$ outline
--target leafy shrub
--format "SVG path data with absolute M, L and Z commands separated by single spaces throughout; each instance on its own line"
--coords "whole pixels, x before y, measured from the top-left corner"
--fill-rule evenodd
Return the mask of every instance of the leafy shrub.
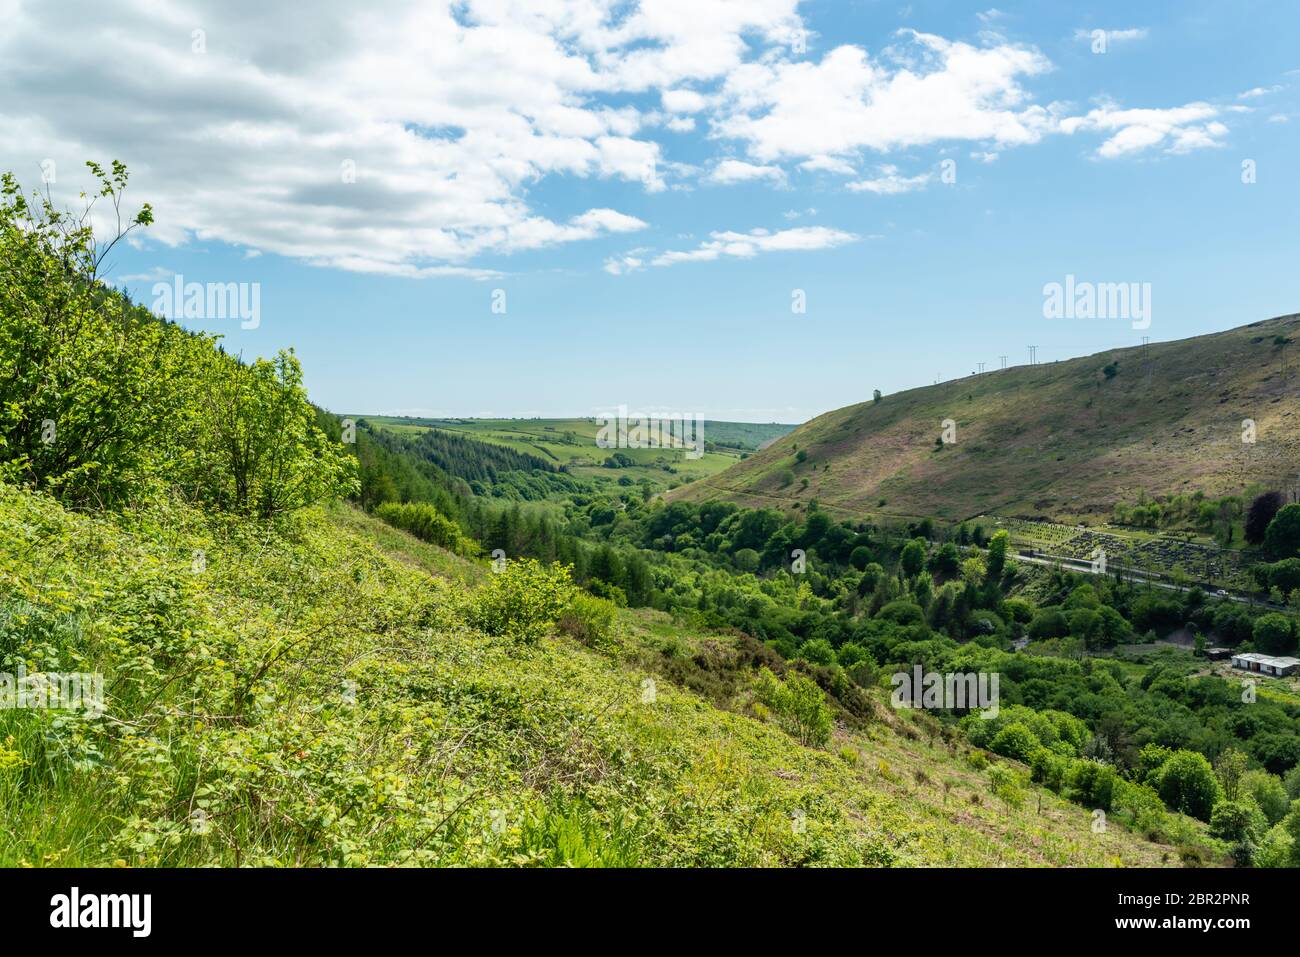
M 249 365 L 221 356 L 211 362 L 200 388 L 207 426 L 201 430 L 189 483 L 197 497 L 221 509 L 264 518 L 355 493 L 359 488 L 356 461 L 326 436 L 316 424 L 316 415 L 302 384 L 303 372 L 291 350 L 278 353 L 273 360 L 259 359 Z
M 1042 785 L 1055 792 L 1060 792 L 1064 786 L 1069 768 L 1069 760 L 1058 755 L 1044 747 L 1038 747 L 1029 756 L 1032 781 Z
M 775 717 L 779 726 L 806 746 L 822 747 L 829 741 L 833 724 L 831 711 L 819 686 L 811 678 L 793 672 L 783 681 L 766 668 L 761 668 L 755 691 L 757 700 L 768 708 Z
M 1116 786 L 1119 779 L 1113 767 L 1092 761 L 1079 760 L 1071 763 L 1067 783 L 1067 792 L 1070 799 L 1089 807 L 1110 810 L 1113 800 Z
M 1001 765 L 994 765 L 989 770 L 991 789 L 995 795 L 1011 808 L 1018 808 L 1022 806 L 1024 801 L 1024 793 L 1019 776 L 1008 767 Z
M 919 606 L 912 602 L 900 599 L 888 603 L 881 608 L 876 617 L 902 625 L 920 624 L 924 622 L 924 612 Z
M 1295 627 L 1291 619 L 1279 613 L 1268 613 L 1255 620 L 1252 636 L 1256 649 L 1263 653 L 1273 655 L 1289 655 L 1296 649 L 1296 638 Z
M 494 575 L 473 594 L 467 616 L 472 624 L 491 635 L 509 637 L 525 643 L 535 643 L 554 625 L 562 612 L 570 603 L 574 591 L 568 566 L 544 566 L 531 558 L 508 562 L 503 571 Z
M 805 640 L 799 650 L 799 657 L 813 664 L 827 666 L 837 661 L 836 654 L 829 641 L 823 638 Z
M 402 503 L 386 502 L 375 509 L 375 515 L 387 523 L 409 532 L 422 540 L 463 555 L 473 553 L 476 549 L 475 544 L 464 536 L 456 523 L 443 515 L 431 505 L 424 503 Z
M 1294 840 L 1287 830 L 1284 824 L 1280 823 L 1270 829 L 1262 839 L 1255 853 L 1253 865 L 1258 868 L 1288 868 L 1292 866 L 1291 858 L 1293 852 Z
M 1034 750 L 1041 746 L 1039 740 L 1029 728 L 1017 721 L 1005 726 L 994 736 L 989 746 L 993 752 L 1020 761 L 1027 761 Z
M 1168 807 L 1208 822 L 1215 804 L 1220 799 L 1221 789 L 1212 767 L 1207 759 L 1199 753 L 1183 750 L 1176 752 L 1166 760 L 1157 773 L 1156 777 L 1158 794 Z
M 1264 539 L 1264 550 L 1277 559 L 1285 559 L 1293 557 L 1300 557 L 1300 504 L 1289 504 L 1281 508 L 1268 524 Z
M 357 490 L 355 459 L 325 437 L 302 387 L 302 370 L 290 351 L 247 365 L 220 350 L 212 337 L 190 333 L 145 311 L 100 280 L 99 269 L 112 249 L 133 231 L 154 221 L 148 204 L 114 233 L 99 239 L 91 227 L 94 204 L 106 198 L 118 215 L 129 176 L 116 160 L 109 171 L 88 163 L 100 187 L 81 213 L 62 212 L 39 194 L 29 203 L 11 174 L 0 178 L 0 477 L 51 492 L 71 504 L 115 507 L 150 499 L 169 485 L 191 498 L 219 508 L 266 518 Z
M 558 616 L 557 630 L 591 647 L 599 647 L 609 643 L 615 618 L 615 606 L 606 600 L 575 590 L 568 604 Z
M 1241 780 L 1241 793 L 1255 802 L 1267 819 L 1269 824 L 1273 825 L 1281 821 L 1290 808 L 1290 800 L 1280 778 L 1265 771 L 1256 770 L 1245 773 Z
M 1210 831 L 1212 836 L 1229 843 L 1250 843 L 1256 845 L 1268 828 L 1266 819 L 1258 807 L 1251 799 L 1231 801 L 1225 800 L 1218 803 L 1211 814 Z

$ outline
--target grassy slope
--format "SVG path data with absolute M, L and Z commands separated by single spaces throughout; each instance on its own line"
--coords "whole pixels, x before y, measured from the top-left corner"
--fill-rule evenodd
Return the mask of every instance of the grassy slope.
M 1288 316 L 1202 337 L 1150 345 L 1145 359 L 1140 346 L 1034 367 L 1017 367 L 899 393 L 822 415 L 724 473 L 669 494 L 692 500 L 719 498 L 784 509 L 813 498 L 842 516 L 942 517 L 956 521 L 987 513 L 1024 517 L 1107 515 L 1115 502 L 1135 502 L 1141 489 L 1158 495 L 1200 488 L 1210 495 L 1239 492 L 1253 480 L 1275 485 L 1294 478 L 1300 461 L 1300 341 L 1288 349 L 1286 382 L 1274 335 L 1300 339 L 1300 316 Z M 935 449 L 945 418 L 956 421 L 957 444 Z M 1242 444 L 1242 420 L 1257 422 L 1257 444 Z M 1116 360 L 1119 374 L 1107 382 L 1101 369 Z M 794 447 L 809 452 L 805 463 L 795 462 Z M 796 481 L 782 487 L 785 470 L 792 469 Z
M 924 725 L 879 707 L 877 718 L 857 730 L 839 729 L 830 750 L 808 750 L 748 711 L 748 670 L 723 668 L 704 683 L 709 698 L 673 684 L 698 685 L 708 662 L 727 661 L 731 639 L 691 634 L 657 613 L 622 613 L 614 646 L 599 652 L 557 636 L 529 649 L 476 632 L 463 619 L 468 583 L 484 577 L 484 570 L 341 506 L 305 515 L 292 535 L 255 533 L 237 525 L 216 525 L 186 510 L 121 520 L 74 515 L 43 499 L 0 486 L 0 655 L 18 655 L 33 669 L 104 672 L 110 692 L 107 717 L 87 720 L 49 711 L 0 711 L 0 864 L 548 864 L 777 865 L 828 863 L 1095 865 L 1160 863 L 1177 855 L 1116 827 L 1096 836 L 1088 812 L 1046 793 L 1013 811 L 990 795 L 988 778 L 960 760 L 961 745 L 930 737 Z M 657 675 L 657 700 L 643 704 L 643 681 Z M 806 832 L 790 826 L 798 810 L 806 814 Z M 203 549 L 207 565 L 196 571 L 194 549 Z

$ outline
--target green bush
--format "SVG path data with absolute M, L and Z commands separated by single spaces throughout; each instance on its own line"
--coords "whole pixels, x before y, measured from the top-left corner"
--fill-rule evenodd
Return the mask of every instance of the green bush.
M 989 746 L 994 753 L 1021 761 L 1028 761 L 1030 756 L 1040 745 L 1039 740 L 1029 728 L 1018 722 L 1013 722 L 1002 728 L 993 738 Z
M 1001 765 L 994 765 L 989 770 L 991 789 L 995 795 L 1011 808 L 1018 808 L 1022 806 L 1024 801 L 1024 791 L 1022 787 L 1020 777 L 1008 767 Z
M 375 515 L 387 523 L 409 532 L 422 540 L 463 555 L 473 554 L 477 549 L 476 545 L 463 535 L 456 523 L 443 515 L 431 505 L 424 503 L 404 503 L 386 502 L 375 509 Z
M 352 495 L 359 490 L 356 460 L 328 438 L 316 424 L 316 413 L 306 396 L 301 365 L 291 350 L 280 352 L 272 359 L 245 364 L 222 355 L 213 358 L 199 387 L 206 425 L 200 432 L 187 481 L 195 498 L 224 510 L 266 518 L 321 502 Z
M 1221 796 L 1221 787 L 1208 760 L 1201 754 L 1180 749 L 1167 759 L 1156 774 L 1156 787 L 1161 798 L 1169 808 L 1188 814 L 1206 822 L 1210 820 L 1213 808 Z
M 1119 779 L 1113 767 L 1096 762 L 1087 760 L 1078 760 L 1071 763 L 1067 781 L 1067 792 L 1070 799 L 1089 807 L 1110 810 L 1114 797 L 1116 785 Z
M 109 171 L 87 163 L 100 185 L 83 212 L 60 211 L 37 192 L 29 202 L 11 175 L 0 177 L 0 477 L 47 491 L 76 506 L 119 507 L 152 499 L 168 487 L 209 506 L 264 518 L 356 491 L 356 460 L 322 433 L 302 385 L 301 369 L 290 351 L 248 365 L 220 350 L 212 337 L 190 333 L 136 305 L 100 280 L 99 269 L 109 252 L 133 231 L 153 223 L 148 204 L 114 234 L 97 238 L 90 226 L 94 204 L 104 199 L 119 211 L 128 178 L 126 168 L 116 160 Z
M 1279 510 L 1267 527 L 1264 539 L 1264 549 L 1274 558 L 1284 560 L 1293 557 L 1300 557 L 1300 504 L 1292 503 Z
M 1289 655 L 1296 650 L 1296 629 L 1291 619 L 1279 613 L 1268 613 L 1255 620 L 1252 636 L 1256 650 L 1268 655 Z
M 1060 756 L 1045 747 L 1038 747 L 1028 756 L 1031 769 L 1031 780 L 1046 787 L 1050 790 L 1059 793 L 1065 785 L 1070 763 L 1069 759 Z
M 783 681 L 765 667 L 760 671 L 755 691 L 757 700 L 771 711 L 781 728 L 806 746 L 822 747 L 829 742 L 833 725 L 832 714 L 821 688 L 811 678 L 793 672 Z
M 799 657 L 813 664 L 827 666 L 837 661 L 836 652 L 828 640 L 821 638 L 806 640 L 799 649 Z
M 1267 819 L 1270 825 L 1277 824 L 1287 814 L 1291 802 L 1280 778 L 1263 770 L 1248 771 L 1242 778 L 1240 786 L 1242 794 L 1255 802 Z
M 560 614 L 557 623 L 557 630 L 589 646 L 600 647 L 609 643 L 616 615 L 615 606 L 609 601 L 575 590 L 568 604 Z
M 569 566 L 544 566 L 531 558 L 508 562 L 502 571 L 493 575 L 488 582 L 473 593 L 467 615 L 470 623 L 491 635 L 509 637 L 525 643 L 537 642 L 556 623 L 560 615 L 572 600 L 574 587 L 571 583 Z
M 1258 843 L 1268 828 L 1268 823 L 1263 813 L 1251 799 L 1233 801 L 1223 800 L 1215 806 L 1211 815 L 1210 832 L 1212 836 L 1229 843 L 1249 842 L 1253 844 Z
M 1291 859 L 1294 845 L 1294 840 L 1287 830 L 1284 824 L 1280 823 L 1271 828 L 1262 839 L 1255 853 L 1253 864 L 1258 868 L 1288 868 L 1293 866 Z

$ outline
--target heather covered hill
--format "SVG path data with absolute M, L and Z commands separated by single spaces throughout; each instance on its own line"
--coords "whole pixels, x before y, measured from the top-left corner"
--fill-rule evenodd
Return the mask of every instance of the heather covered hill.
M 812 500 L 843 516 L 968 518 L 980 514 L 1057 518 L 1108 515 L 1116 503 L 1136 501 L 1142 491 L 1154 496 L 1201 489 L 1208 496 L 1237 493 L 1253 483 L 1282 488 L 1295 483 L 1300 463 L 1300 316 L 1289 315 L 1195 338 L 1114 350 L 1059 362 L 1010 368 L 881 397 L 819 416 L 724 472 L 669 494 L 685 500 L 727 499 L 746 505 L 785 508 Z M 945 419 L 954 425 L 956 442 L 942 443 Z M 1255 442 L 1243 442 L 1244 420 L 1254 421 Z

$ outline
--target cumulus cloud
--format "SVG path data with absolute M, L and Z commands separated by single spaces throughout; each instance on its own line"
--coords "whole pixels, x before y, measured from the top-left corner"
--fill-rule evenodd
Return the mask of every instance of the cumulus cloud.
M 709 174 L 708 181 L 723 185 L 758 180 L 765 180 L 775 182 L 783 182 L 786 174 L 779 166 L 767 165 L 757 165 L 732 159 L 726 159 L 719 162 Z
M 645 262 L 643 256 L 647 249 L 635 249 L 621 255 L 607 258 L 603 266 L 604 271 L 612 275 L 620 275 L 630 272 L 638 271 L 644 268 Z
M 852 163 L 842 158 L 825 155 L 818 155 L 800 163 L 799 167 L 807 171 L 836 173 L 842 175 L 854 175 L 856 170 Z
M 694 113 L 703 110 L 708 104 L 708 99 L 698 92 L 687 89 L 666 90 L 660 95 L 664 110 L 671 113 Z
M 715 123 L 718 134 L 745 142 L 754 158 L 767 163 L 787 158 L 847 157 L 864 148 L 881 152 L 951 140 L 972 140 L 1005 146 L 1034 143 L 1053 128 L 1053 111 L 1032 103 L 1021 81 L 1050 70 L 1050 62 L 1036 50 L 1008 43 L 982 47 L 908 30 L 901 32 L 902 45 L 875 59 L 858 46 L 833 48 L 820 62 L 781 60 L 746 64 L 732 72 L 723 85 L 724 113 Z
M 1083 116 L 1066 118 L 1061 124 L 1062 131 L 1069 134 L 1082 130 L 1100 131 L 1107 137 L 1095 153 L 1102 158 L 1114 158 L 1142 152 L 1155 147 L 1162 147 L 1169 153 L 1184 153 L 1203 148 L 1221 146 L 1228 132 L 1227 126 L 1217 119 L 1222 111 L 1214 105 L 1199 102 L 1169 109 L 1124 109 L 1112 103 L 1105 103 Z
M 783 251 L 806 251 L 832 248 L 856 241 L 861 237 L 852 233 L 823 226 L 807 226 L 773 232 L 763 229 L 754 229 L 747 233 L 728 231 L 712 232 L 708 240 L 691 250 L 664 252 L 651 259 L 651 266 L 666 266 L 684 262 L 712 261 L 724 257 L 751 258 L 761 253 Z
M 665 189 L 675 169 L 624 94 L 660 93 L 683 131 L 687 114 L 705 106 L 691 86 L 716 81 L 799 25 L 795 0 L 672 0 L 630 10 L 591 0 L 559 0 L 547 4 L 491 1 L 321 0 L 308 15 L 289 4 L 232 4 L 218 0 L 136 2 L 110 7 L 84 0 L 55 4 L 10 0 L 0 36 L 0 167 L 39 177 L 38 163 L 53 157 L 60 173 L 55 188 L 69 202 L 84 184 L 74 173 L 85 158 L 122 158 L 133 172 L 132 193 L 153 203 L 158 219 L 149 236 L 167 243 L 213 239 L 337 268 L 405 275 L 492 275 L 469 264 L 478 257 L 589 239 L 645 225 L 605 207 L 544 216 L 530 205 L 530 186 L 553 175 L 631 182 L 651 192 Z M 77 24 L 76 42 L 68 42 L 67 25 Z
M 922 187 L 926 178 L 890 172 L 860 175 L 863 157 L 958 142 L 982 160 L 1059 133 L 1093 132 L 1104 139 L 1096 154 L 1115 158 L 1158 148 L 1175 154 L 1222 144 L 1228 112 L 1200 102 L 1172 109 L 1126 109 L 1106 104 L 1078 117 L 1060 103 L 1037 103 L 1029 86 L 1053 67 L 1037 49 L 988 34 L 975 44 L 904 29 L 880 50 L 841 44 L 818 54 L 795 52 L 790 37 L 809 35 L 793 0 L 659 0 L 641 3 L 600 0 L 318 0 L 308 16 L 292 5 L 201 0 L 136 0 L 111 6 L 89 0 L 0 0 L 0 166 L 35 180 L 44 159 L 57 162 L 56 194 L 70 202 L 86 182 L 75 174 L 84 159 L 123 159 L 133 172 L 132 194 L 153 203 L 158 217 L 148 242 L 215 241 L 335 268 L 405 276 L 494 276 L 483 258 L 621 235 L 648 225 L 618 209 L 629 185 L 652 194 L 705 182 L 786 185 L 786 169 L 850 177 L 849 189 L 886 194 Z M 703 259 L 766 252 L 773 242 L 848 234 L 714 234 L 707 244 L 677 255 Z M 673 158 L 665 150 L 690 133 L 722 154 Z M 537 184 L 559 177 L 588 181 L 538 207 Z M 1136 39 L 1138 29 L 1108 32 L 1110 40 Z M 566 209 L 565 196 L 594 197 Z
M 896 166 L 887 164 L 878 167 L 878 177 L 847 183 L 847 189 L 857 192 L 869 192 L 879 195 L 894 195 L 922 188 L 930 181 L 931 175 L 927 173 L 909 177 L 902 176 Z

